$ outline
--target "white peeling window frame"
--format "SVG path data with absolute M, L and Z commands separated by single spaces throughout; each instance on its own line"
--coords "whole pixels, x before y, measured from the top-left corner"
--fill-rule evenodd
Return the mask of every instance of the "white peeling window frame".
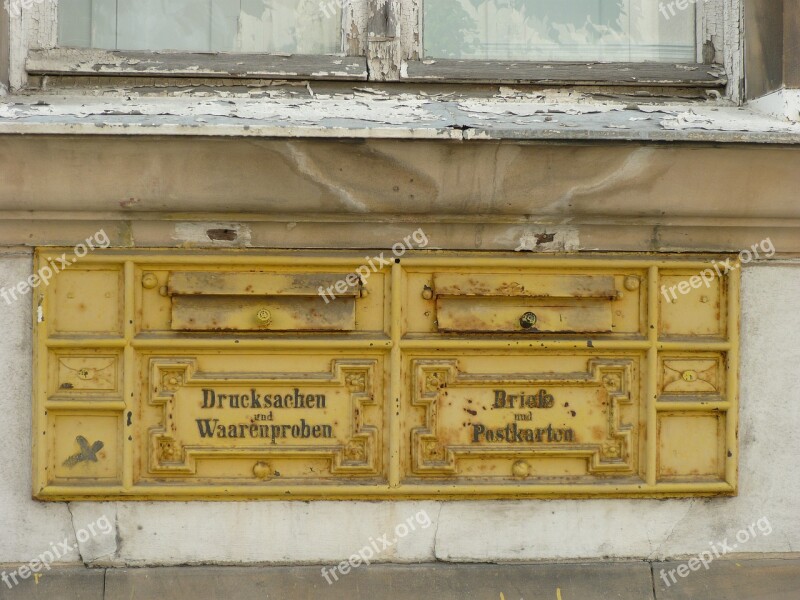
M 718 91 L 735 102 L 741 102 L 743 47 L 743 0 L 696 0 L 697 63 L 618 63 L 446 60 L 422 61 L 422 0 L 344 0 L 343 39 L 344 56 L 323 56 L 209 53 L 152 53 L 58 48 L 57 0 L 31 0 L 32 4 L 19 16 L 10 18 L 10 82 L 13 90 L 25 87 L 28 75 L 54 75 L 247 78 L 264 79 L 406 81 L 418 83 L 527 84 L 556 86 L 605 85 L 668 88 L 705 88 Z
M 437 82 L 527 84 L 540 84 L 549 86 L 606 85 L 664 87 L 693 87 L 722 90 L 725 96 L 737 102 L 741 101 L 743 75 L 742 71 L 743 51 L 743 0 L 693 0 L 696 13 L 696 63 L 650 63 L 549 62 L 454 59 L 440 59 L 424 60 L 423 47 L 423 2 L 437 0 L 400 0 L 401 11 L 403 60 L 399 67 L 402 81 Z
M 319 55 L 213 52 L 132 51 L 76 48 L 60 48 L 58 38 L 58 0 L 25 0 L 30 6 L 22 9 L 21 14 L 11 17 L 10 35 L 11 51 L 11 70 L 9 78 L 13 90 L 25 87 L 29 75 L 100 76 L 234 78 L 294 80 L 368 80 L 366 35 L 369 0 L 320 0 L 320 11 L 327 4 L 342 4 L 342 51 L 340 55 Z

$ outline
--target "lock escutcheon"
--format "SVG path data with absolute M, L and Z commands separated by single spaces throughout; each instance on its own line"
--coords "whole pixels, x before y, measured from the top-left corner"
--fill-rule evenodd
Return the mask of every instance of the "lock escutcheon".
M 524 329 L 529 329 L 533 328 L 536 323 L 537 319 L 536 315 L 532 312 L 525 312 L 520 318 L 520 326 Z

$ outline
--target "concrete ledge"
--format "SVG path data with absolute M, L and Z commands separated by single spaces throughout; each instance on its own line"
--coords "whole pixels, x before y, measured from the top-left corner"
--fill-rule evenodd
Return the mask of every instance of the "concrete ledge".
M 661 570 L 677 569 L 679 562 L 650 563 L 645 561 L 574 564 L 569 563 L 514 565 L 467 564 L 379 565 L 355 569 L 346 575 L 337 572 L 338 581 L 329 575 L 330 584 L 322 575 L 322 567 L 183 567 L 124 569 L 104 569 L 60 568 L 45 572 L 36 584 L 32 578 L 11 589 L 0 587 L 0 600 L 51 598 L 75 599 L 146 600 L 161 598 L 197 600 L 223 598 L 303 599 L 348 600 L 380 598 L 390 600 L 430 599 L 443 600 L 518 600 L 552 599 L 557 600 L 677 600 L 703 598 L 707 600 L 782 600 L 795 597 L 800 586 L 800 558 L 767 558 L 742 560 L 717 560 L 706 570 L 695 571 L 667 586 L 659 576 Z
M 502 592 L 506 599 L 531 598 L 557 598 L 558 592 L 565 598 L 591 598 L 599 583 L 612 598 L 636 600 L 649 597 L 652 587 L 649 567 L 644 563 L 573 565 L 564 564 L 515 566 L 479 565 L 452 565 L 378 566 L 356 569 L 344 576 L 337 572 L 338 580 L 327 583 L 319 567 L 248 569 L 166 569 L 155 574 L 139 570 L 110 571 L 107 580 L 107 598 L 211 598 L 275 598 L 345 600 L 381 598 L 403 600 L 435 598 L 439 600 L 463 600 L 468 598 L 497 600 Z
M 698 571 L 689 573 L 684 579 L 675 574 L 676 583 L 672 581 L 668 571 L 686 563 L 676 562 L 654 563 L 653 568 L 656 596 L 657 600 L 693 600 L 698 598 L 736 600 L 787 600 L 800 597 L 800 559 L 731 560 L 713 562 L 708 570 L 701 567 Z M 662 569 L 665 573 L 662 579 L 661 573 Z
M 43 570 L 36 579 L 32 574 L 28 579 L 20 580 L 18 575 L 19 584 L 9 589 L 6 583 L 0 582 L 0 600 L 33 600 L 59 598 L 65 600 L 102 600 L 104 596 L 105 580 L 106 574 L 104 569 L 88 569 L 81 567 L 54 567 L 50 570 Z M 20 565 L 0 566 L 0 571 L 9 573 L 14 572 Z M 12 583 L 14 578 L 8 578 Z

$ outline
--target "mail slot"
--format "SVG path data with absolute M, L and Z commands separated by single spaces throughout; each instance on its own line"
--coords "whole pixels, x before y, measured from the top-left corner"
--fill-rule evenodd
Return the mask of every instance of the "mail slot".
M 180 331 L 355 331 L 356 298 L 361 294 L 360 284 L 353 286 L 346 283 L 344 274 L 330 273 L 207 272 L 174 272 L 169 275 L 168 292 L 172 300 L 171 329 Z M 347 289 L 333 301 L 326 301 L 317 291 L 338 284 L 347 284 Z
M 436 296 L 437 323 L 439 331 L 464 332 L 550 333 L 603 333 L 612 331 L 612 303 L 618 296 L 613 276 L 597 275 L 558 275 L 502 273 L 465 275 L 445 273 L 436 273 L 433 278 L 433 292 Z

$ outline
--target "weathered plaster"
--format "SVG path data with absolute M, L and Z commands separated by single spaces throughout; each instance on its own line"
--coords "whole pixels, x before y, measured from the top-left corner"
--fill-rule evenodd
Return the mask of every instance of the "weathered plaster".
M 0 196 L 2 211 L 38 211 L 22 218 L 49 219 L 42 211 L 68 212 L 70 206 L 114 216 L 115 221 L 130 218 L 152 220 L 161 213 L 171 220 L 190 213 L 226 214 L 245 213 L 250 217 L 211 217 L 216 221 L 273 221 L 292 214 L 306 222 L 363 221 L 365 213 L 374 221 L 387 221 L 390 216 L 435 222 L 465 222 L 486 224 L 539 222 L 555 224 L 681 226 L 690 229 L 753 225 L 793 229 L 800 215 L 796 192 L 800 185 L 800 154 L 795 147 L 727 145 L 722 147 L 631 143 L 609 144 L 521 144 L 514 141 L 461 142 L 372 140 L 234 139 L 149 136 L 0 136 L 0 159 L 5 173 Z M 304 238 L 316 244 L 316 235 Z
M 0 300 L 0 329 L 3 333 L 0 349 L 0 378 L 4 383 L 4 390 L 0 397 L 0 411 L 2 415 L 3 451 L 0 456 L 0 563 L 32 560 L 65 540 L 71 549 L 61 559 L 67 562 L 80 562 L 81 555 L 75 533 L 86 523 L 79 517 L 74 520 L 66 504 L 44 504 L 31 501 L 31 465 L 30 456 L 33 433 L 31 429 L 31 305 L 27 296 L 21 301 L 9 303 Z M 27 278 L 32 273 L 32 256 L 30 250 L 11 250 L 0 254 L 0 287 L 9 287 Z

